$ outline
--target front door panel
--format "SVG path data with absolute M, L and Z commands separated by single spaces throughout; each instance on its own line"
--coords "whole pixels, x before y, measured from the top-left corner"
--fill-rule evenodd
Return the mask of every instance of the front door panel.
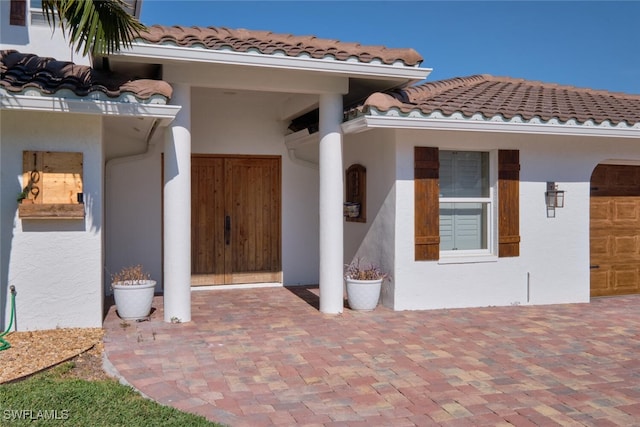
M 282 281 L 281 262 L 281 230 L 280 226 L 281 188 L 280 157 L 237 156 L 232 157 L 210 156 L 193 156 L 192 165 L 192 285 L 233 284 L 268 282 L 278 282 Z
M 224 211 L 224 159 L 220 158 L 202 157 L 193 156 L 192 161 L 192 193 L 191 224 L 192 230 L 191 241 L 192 285 L 225 284 L 225 270 Z

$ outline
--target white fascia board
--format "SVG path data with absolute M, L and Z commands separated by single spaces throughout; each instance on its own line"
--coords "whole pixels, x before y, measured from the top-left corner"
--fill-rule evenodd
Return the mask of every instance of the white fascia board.
M 50 97 L 40 97 L 15 95 L 16 96 L 0 96 L 0 109 L 8 110 L 60 112 L 83 114 L 88 114 L 112 116 L 124 116 L 147 117 L 159 119 L 162 126 L 168 125 L 174 119 L 181 107 L 174 105 L 130 103 L 124 103 L 94 100 L 69 99 Z
M 288 149 L 296 149 L 301 146 L 306 145 L 312 143 L 317 143 L 319 140 L 319 134 L 318 132 L 311 134 L 309 133 L 308 129 L 304 129 L 285 136 L 285 144 Z
M 366 131 L 372 129 L 373 127 L 368 125 L 367 121 L 367 117 L 361 116 L 354 119 L 348 121 L 341 124 L 341 127 L 343 134 L 354 134 Z
M 373 128 L 416 129 L 493 132 L 529 134 L 585 136 L 634 138 L 640 138 L 640 128 L 622 127 L 611 127 L 592 125 L 571 125 L 536 123 L 516 123 L 489 121 L 402 117 L 370 116 L 362 116 L 342 124 L 343 133 L 358 133 Z
M 214 63 L 250 66 L 343 74 L 343 75 L 388 78 L 395 78 L 415 82 L 423 80 L 431 73 L 432 69 L 428 68 L 410 67 L 399 65 L 371 64 L 366 63 L 324 59 L 316 59 L 309 57 L 290 57 L 283 55 L 267 55 L 254 52 L 241 52 L 205 49 L 192 47 L 182 47 L 170 45 L 157 45 L 134 43 L 131 48 L 110 55 L 130 59 L 143 58 L 164 61 L 178 61 Z
M 237 90 L 260 91 L 300 94 L 349 93 L 349 77 L 340 75 L 314 72 L 315 73 L 303 73 L 288 69 L 280 69 L 276 72 L 262 68 L 243 66 L 232 66 L 224 65 L 215 67 L 215 72 L 210 68 L 211 64 L 203 63 L 173 63 L 164 65 L 162 78 L 166 81 L 173 83 L 183 83 L 193 87 L 211 87 L 224 90 Z

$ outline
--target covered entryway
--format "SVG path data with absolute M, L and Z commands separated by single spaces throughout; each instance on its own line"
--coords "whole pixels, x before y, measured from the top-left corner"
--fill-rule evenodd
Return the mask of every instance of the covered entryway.
M 596 167 L 591 178 L 590 217 L 590 253 L 591 275 L 591 296 L 604 296 L 640 293 L 640 166 L 600 164 Z
M 192 172 L 191 224 L 192 286 L 272 282 L 282 282 L 281 254 L 281 156 L 238 156 L 192 155 Z

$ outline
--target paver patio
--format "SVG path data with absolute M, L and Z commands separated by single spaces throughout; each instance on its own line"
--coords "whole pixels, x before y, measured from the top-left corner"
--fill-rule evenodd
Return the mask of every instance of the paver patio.
M 161 296 L 154 300 L 155 311 L 149 321 L 125 325 L 111 306 L 105 321 L 105 356 L 124 379 L 151 399 L 232 426 L 479 426 L 484 425 L 551 426 L 555 425 L 622 426 L 640 425 L 640 295 L 595 299 L 589 304 L 522 306 L 396 312 L 380 307 L 370 313 L 346 310 L 340 315 L 325 315 L 318 311 L 317 287 L 198 291 L 192 292 L 192 322 L 181 324 L 163 323 Z

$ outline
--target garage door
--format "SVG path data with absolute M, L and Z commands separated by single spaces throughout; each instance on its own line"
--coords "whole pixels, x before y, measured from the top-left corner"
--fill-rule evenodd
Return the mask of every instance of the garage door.
M 598 165 L 592 174 L 591 183 L 590 212 L 590 252 L 591 274 L 591 296 L 607 296 L 640 293 L 640 167 L 621 165 Z

